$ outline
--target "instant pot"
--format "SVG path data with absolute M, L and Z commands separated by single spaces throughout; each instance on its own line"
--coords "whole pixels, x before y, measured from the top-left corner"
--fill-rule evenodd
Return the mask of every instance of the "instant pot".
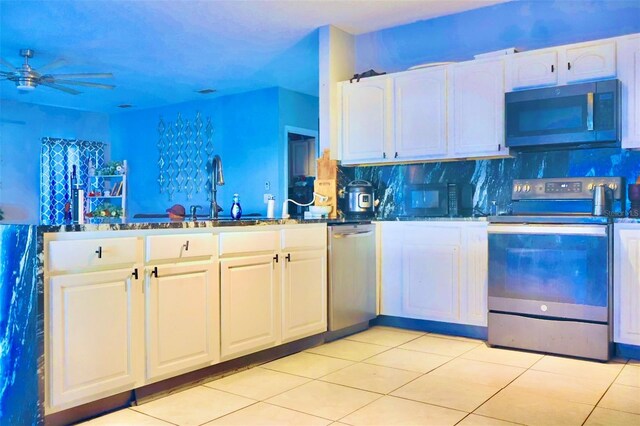
M 343 189 L 343 212 L 347 218 L 358 219 L 369 219 L 373 218 L 375 211 L 374 189 L 371 183 L 363 180 L 353 180 Z

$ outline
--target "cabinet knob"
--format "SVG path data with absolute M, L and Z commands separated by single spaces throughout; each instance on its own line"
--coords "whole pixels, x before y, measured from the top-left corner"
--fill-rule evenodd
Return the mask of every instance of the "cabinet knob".
M 97 250 L 94 252 L 98 255 L 98 259 L 101 259 L 102 257 L 102 248 L 100 245 Z
M 386 152 L 383 152 L 383 158 L 386 159 Z
M 156 267 L 154 267 L 153 270 L 152 270 L 150 275 L 153 277 L 158 278 L 158 268 Z
M 568 62 L 567 67 L 568 70 L 571 70 L 571 64 L 572 63 Z
M 133 278 L 136 280 L 140 279 L 139 278 L 138 268 L 135 268 L 132 274 Z
M 187 240 L 185 244 L 183 246 L 186 252 L 187 251 L 189 250 L 189 240 Z
M 273 258 L 275 261 L 275 263 L 278 263 L 279 261 L 279 256 L 277 253 Z
M 554 66 L 552 63 L 551 67 L 551 71 L 553 74 L 554 70 Z
M 286 258 L 287 262 L 290 262 L 291 260 L 291 256 L 290 254 L 291 253 L 287 254 L 285 258 Z

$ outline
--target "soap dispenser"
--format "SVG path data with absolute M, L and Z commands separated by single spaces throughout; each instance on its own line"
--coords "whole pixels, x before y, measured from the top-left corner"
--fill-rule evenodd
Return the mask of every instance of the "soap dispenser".
M 240 205 L 239 198 L 239 194 L 235 193 L 233 197 L 233 203 L 230 211 L 231 217 L 234 220 L 240 220 L 240 219 L 242 215 L 242 209 Z

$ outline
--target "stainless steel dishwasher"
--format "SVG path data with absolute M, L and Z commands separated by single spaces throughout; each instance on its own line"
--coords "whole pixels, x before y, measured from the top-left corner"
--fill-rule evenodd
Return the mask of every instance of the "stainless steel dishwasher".
M 371 224 L 341 224 L 328 226 L 329 252 L 328 326 L 327 340 L 332 340 L 367 328 L 370 320 L 376 318 L 376 248 L 375 225 Z

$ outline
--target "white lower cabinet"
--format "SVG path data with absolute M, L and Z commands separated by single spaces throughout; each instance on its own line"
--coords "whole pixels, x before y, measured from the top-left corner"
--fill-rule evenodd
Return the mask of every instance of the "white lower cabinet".
M 615 224 L 614 229 L 614 289 L 613 306 L 614 318 L 613 325 L 615 342 L 640 346 L 640 224 Z
M 401 298 L 401 313 L 414 318 L 426 318 L 448 322 L 457 321 L 459 317 L 459 309 L 458 296 L 460 284 L 460 248 L 459 243 L 450 244 L 446 242 L 442 244 L 433 241 L 416 239 L 406 236 L 402 245 L 401 272 L 402 279 Z
M 113 271 L 56 276 L 49 279 L 49 369 L 49 406 L 64 408 L 77 405 L 130 389 L 141 383 L 144 367 L 142 353 L 143 349 L 142 328 L 142 282 L 132 278 L 132 269 L 127 268 Z
M 219 360 L 219 331 L 218 327 L 219 307 L 218 262 L 206 261 L 189 263 L 185 265 L 176 264 L 148 267 L 146 275 L 145 302 L 146 319 L 145 323 L 146 341 L 147 379 L 162 379 L 214 363 Z
M 221 342 L 221 359 L 226 360 L 274 346 L 278 343 L 280 338 L 279 303 L 279 269 L 276 263 L 275 255 L 268 254 L 221 260 L 220 264 Z
M 326 266 L 327 258 L 326 249 L 303 251 L 287 253 L 282 262 L 283 273 L 282 286 L 282 339 L 283 343 L 326 331 L 327 327 L 327 270 Z
M 385 315 L 473 325 L 486 326 L 487 316 L 486 304 L 487 280 L 487 228 L 485 222 L 461 222 L 426 221 L 422 222 L 382 223 L 382 281 L 381 314 Z

